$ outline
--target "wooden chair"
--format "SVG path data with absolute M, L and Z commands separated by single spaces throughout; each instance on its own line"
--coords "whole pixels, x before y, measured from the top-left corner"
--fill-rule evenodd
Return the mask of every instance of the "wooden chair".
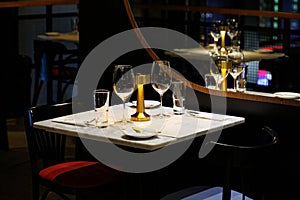
M 99 195 L 98 198 L 104 197 L 104 199 L 114 199 L 118 195 L 122 194 L 122 187 L 123 173 L 110 168 L 99 162 L 95 161 L 79 160 L 65 161 L 65 157 L 66 135 L 40 130 L 33 127 L 34 122 L 70 114 L 72 113 L 72 103 L 62 103 L 64 104 L 44 105 L 33 107 L 26 112 L 24 118 L 26 133 L 31 165 L 32 175 L 32 200 L 46 199 L 50 192 L 54 192 L 64 199 L 68 199 L 68 194 L 73 194 L 79 199 L 84 199 L 95 194 Z M 47 188 L 40 197 L 40 186 Z
M 32 106 L 38 105 L 37 104 L 41 90 L 44 83 L 46 83 L 47 91 L 47 104 L 62 103 L 64 95 L 69 85 L 74 84 L 74 83 L 78 70 L 79 66 L 78 55 L 78 49 L 68 49 L 63 43 L 54 41 L 47 40 L 43 40 L 35 39 L 33 43 L 34 51 L 35 76 L 34 85 L 34 93 L 33 95 Z M 53 99 L 54 95 L 53 94 L 53 81 L 57 81 L 56 96 L 56 100 Z

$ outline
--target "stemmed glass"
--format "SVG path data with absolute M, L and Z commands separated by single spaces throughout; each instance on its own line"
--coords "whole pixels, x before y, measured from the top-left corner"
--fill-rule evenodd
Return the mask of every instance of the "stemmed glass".
M 214 22 L 211 27 L 210 31 L 210 35 L 213 37 L 214 41 L 214 51 L 218 50 L 217 49 L 217 45 L 218 41 L 221 37 L 221 35 L 219 27 L 221 26 L 222 22 L 219 20 L 218 20 Z
M 214 40 L 214 41 L 216 45 L 218 41 L 221 37 L 221 36 L 219 28 L 221 26 L 222 22 L 219 20 L 215 21 L 212 25 L 211 30 L 210 28 L 210 33 Z
M 236 80 L 239 75 L 243 72 L 244 68 L 244 55 L 240 48 L 238 47 L 232 47 L 230 51 L 228 53 L 228 59 L 232 62 L 232 66 L 229 73 L 230 73 L 234 80 L 234 91 L 236 91 Z
M 230 70 L 229 72 L 232 77 L 233 77 L 234 81 L 234 91 L 236 91 L 236 80 L 239 75 L 244 71 L 244 65 L 242 63 L 239 65 L 233 65 Z
M 226 79 L 229 73 L 229 69 L 227 68 L 220 68 L 214 64 L 211 63 L 210 68 L 210 72 L 213 76 L 215 80 L 216 84 L 216 89 L 219 90 L 220 90 L 220 86 L 222 82 Z M 224 60 L 223 62 L 225 62 Z
M 172 78 L 171 71 L 170 62 L 165 60 L 155 60 L 157 61 L 153 61 L 152 65 L 151 74 L 151 80 L 152 86 L 156 92 L 158 92 L 160 96 L 160 107 L 161 111 L 159 115 L 156 115 L 160 118 L 162 118 L 169 115 L 164 114 L 163 111 L 162 101 L 163 95 L 170 87 Z
M 125 116 L 125 103 L 128 98 L 133 92 L 135 88 L 135 78 L 133 70 L 133 67 L 130 65 L 116 65 L 114 69 L 113 78 L 113 88 L 116 94 L 122 99 L 123 105 L 123 111 L 121 124 L 124 125 L 128 124 L 127 123 L 127 120 Z
M 239 30 L 238 29 L 238 21 L 235 19 L 227 19 L 227 21 L 228 29 L 227 34 L 230 38 L 231 42 L 231 46 L 234 46 L 233 42 L 233 38 L 237 36 Z

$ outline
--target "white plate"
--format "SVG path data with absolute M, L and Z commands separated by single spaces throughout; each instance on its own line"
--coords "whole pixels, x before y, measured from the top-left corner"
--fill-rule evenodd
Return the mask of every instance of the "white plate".
M 300 98 L 300 94 L 299 93 L 289 92 L 278 92 L 274 93 L 275 97 L 277 97 L 287 99 L 295 99 Z
M 147 109 L 155 108 L 159 106 L 160 106 L 160 102 L 159 101 L 149 100 L 145 100 L 144 102 L 146 110 Z M 136 101 L 132 101 L 130 104 L 130 101 L 127 105 L 131 107 L 136 107 L 137 103 Z
M 125 134 L 124 135 L 131 137 L 143 139 L 150 138 L 156 136 L 156 133 L 152 132 L 147 132 L 145 131 L 141 133 L 137 132 L 133 130 L 123 130 L 121 131 Z
M 57 36 L 61 34 L 58 32 L 46 32 L 45 35 L 50 36 Z

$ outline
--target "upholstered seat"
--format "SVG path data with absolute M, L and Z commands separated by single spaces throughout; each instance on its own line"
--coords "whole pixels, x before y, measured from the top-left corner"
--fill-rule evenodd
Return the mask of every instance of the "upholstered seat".
M 120 177 L 118 173 L 112 173 L 112 170 L 104 165 L 98 162 L 82 161 L 69 161 L 71 162 L 66 162 L 54 165 L 41 170 L 39 173 L 41 179 L 53 182 L 54 184 L 62 186 L 67 188 L 82 189 L 96 188 L 102 185 L 106 185 L 108 183 L 112 183 Z

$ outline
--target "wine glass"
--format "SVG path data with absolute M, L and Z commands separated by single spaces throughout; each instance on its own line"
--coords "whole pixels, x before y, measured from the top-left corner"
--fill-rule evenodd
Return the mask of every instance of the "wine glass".
M 133 71 L 133 67 L 130 65 L 116 65 L 114 69 L 113 78 L 113 88 L 116 94 L 122 99 L 123 105 L 123 111 L 121 124 L 124 125 L 128 124 L 127 123 L 127 120 L 125 116 L 125 103 L 128 98 L 133 92 L 135 88 L 135 77 Z
M 236 91 L 236 80 L 239 75 L 244 71 L 244 65 L 242 63 L 239 65 L 234 65 L 231 67 L 229 72 L 232 77 L 233 77 L 234 81 L 234 91 Z
M 214 41 L 216 45 L 218 41 L 221 37 L 220 31 L 219 28 L 222 24 L 223 23 L 219 20 L 216 20 L 212 25 L 210 31 L 210 33 L 214 40 Z
M 221 20 L 217 20 L 213 22 L 210 29 L 210 34 L 213 38 L 214 40 L 214 44 L 213 44 L 214 46 L 212 51 L 217 52 L 218 52 L 218 47 L 217 47 L 219 39 L 221 38 L 221 34 L 220 27 L 222 26 L 222 22 Z
M 225 60 L 218 60 L 217 63 L 217 65 L 211 63 L 210 68 L 210 74 L 212 74 L 215 80 L 216 84 L 216 89 L 219 90 L 221 89 L 220 85 L 227 77 L 229 73 L 229 68 L 227 66 L 227 61 Z M 225 63 L 226 64 L 225 68 L 224 66 L 223 68 L 221 63 Z
M 227 34 L 230 38 L 231 42 L 231 46 L 235 46 L 233 44 L 233 38 L 237 36 L 239 30 L 238 29 L 238 21 L 235 19 L 227 19 L 227 23 L 228 27 Z
M 156 115 L 160 118 L 162 118 L 165 116 L 169 116 L 165 114 L 164 115 L 163 110 L 162 102 L 163 94 L 170 88 L 171 82 L 172 77 L 171 72 L 170 62 L 165 60 L 155 60 L 157 61 L 153 61 L 152 65 L 151 74 L 151 80 L 152 86 L 156 92 L 158 92 L 160 96 L 160 107 L 161 111 L 160 114 Z
M 229 72 L 232 77 L 233 77 L 234 81 L 234 91 L 236 91 L 236 78 L 242 73 L 244 69 L 244 64 L 243 66 L 244 60 L 244 55 L 240 48 L 238 47 L 232 47 L 230 51 L 228 53 L 228 58 L 232 63 L 232 67 L 230 68 L 230 72 Z

